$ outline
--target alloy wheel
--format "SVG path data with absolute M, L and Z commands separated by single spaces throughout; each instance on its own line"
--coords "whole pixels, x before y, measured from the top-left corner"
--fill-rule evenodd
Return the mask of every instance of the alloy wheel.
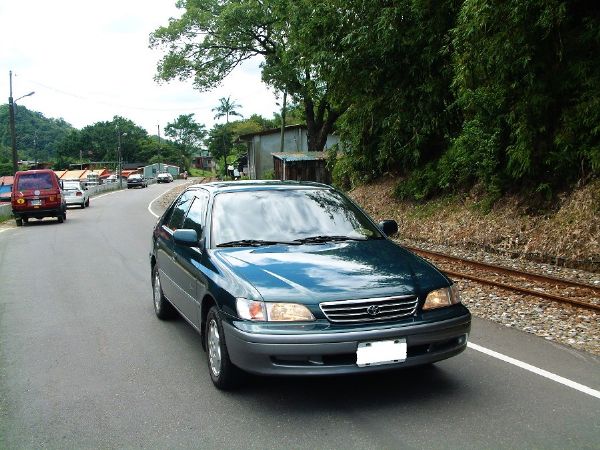
M 208 345 L 208 353 L 210 368 L 214 376 L 217 377 L 220 375 L 221 369 L 221 356 L 220 337 L 219 333 L 218 326 L 215 319 L 211 319 L 209 323 L 208 336 L 207 335 Z

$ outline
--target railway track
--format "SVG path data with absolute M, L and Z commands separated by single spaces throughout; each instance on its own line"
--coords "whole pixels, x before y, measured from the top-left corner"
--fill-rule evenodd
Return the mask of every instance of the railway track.
M 537 274 L 462 258 L 436 252 L 405 246 L 409 250 L 424 257 L 433 262 L 448 275 L 454 278 L 468 279 L 478 283 L 496 287 L 523 294 L 567 304 L 600 312 L 600 288 L 595 286 L 570 280 Z

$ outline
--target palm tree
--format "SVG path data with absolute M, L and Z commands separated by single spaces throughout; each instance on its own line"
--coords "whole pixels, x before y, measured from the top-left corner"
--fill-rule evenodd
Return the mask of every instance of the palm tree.
M 230 96 L 226 97 L 228 98 L 223 97 L 219 99 L 219 105 L 211 111 L 216 112 L 215 119 L 218 119 L 224 116 L 226 117 L 226 123 L 229 123 L 229 116 L 237 116 L 242 117 L 242 115 L 235 110 L 242 106 L 231 100 Z

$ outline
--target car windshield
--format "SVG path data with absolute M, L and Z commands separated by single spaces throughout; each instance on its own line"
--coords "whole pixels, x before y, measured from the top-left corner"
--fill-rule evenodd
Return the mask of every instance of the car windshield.
M 286 190 L 264 190 L 217 194 L 214 201 L 212 225 L 213 246 L 233 246 L 266 245 L 277 242 L 294 243 L 316 243 L 347 240 L 362 240 L 372 238 L 382 238 L 381 234 L 366 216 L 347 199 L 336 191 L 320 189 L 290 189 Z

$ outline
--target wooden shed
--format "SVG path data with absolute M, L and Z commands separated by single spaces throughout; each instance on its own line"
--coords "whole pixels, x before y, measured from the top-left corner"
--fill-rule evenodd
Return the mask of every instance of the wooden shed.
M 297 153 L 278 152 L 272 153 L 275 173 L 275 178 L 283 181 L 287 180 L 300 181 L 313 181 L 327 184 L 331 184 L 331 175 L 328 170 L 326 164 L 326 152 Z

